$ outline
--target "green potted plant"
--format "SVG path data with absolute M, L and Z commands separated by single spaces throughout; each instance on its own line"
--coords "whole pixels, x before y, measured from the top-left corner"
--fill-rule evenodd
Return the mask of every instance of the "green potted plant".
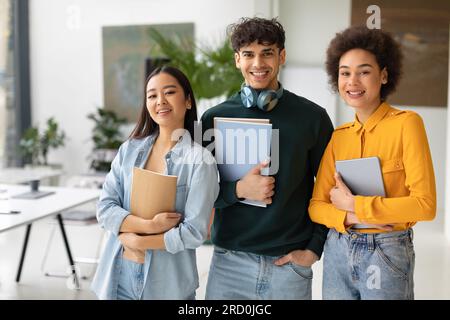
M 65 139 L 65 132 L 60 129 L 58 124 L 52 116 L 46 122 L 46 127 L 41 134 L 38 127 L 29 127 L 24 133 L 19 143 L 19 147 L 24 159 L 24 164 L 30 164 L 33 166 L 37 166 L 41 165 L 45 166 L 49 166 L 48 159 L 48 154 L 51 149 L 56 149 L 64 145 Z
M 90 157 L 92 170 L 104 172 L 109 171 L 111 163 L 115 156 L 119 147 L 123 141 L 120 130 L 120 126 L 126 122 L 126 119 L 118 117 L 114 111 L 108 110 L 98 107 L 95 113 L 88 114 L 88 119 L 92 120 L 95 124 L 92 133 L 92 138 L 94 145 L 94 149 L 92 154 Z
M 43 160 L 43 165 L 48 165 L 48 153 L 50 149 L 56 149 L 64 145 L 65 135 L 65 131 L 59 130 L 59 126 L 57 122 L 53 118 L 49 118 L 46 123 L 47 124 L 46 128 L 42 134 L 41 139 L 41 153 Z
M 34 166 L 39 165 L 40 144 L 39 131 L 37 127 L 30 127 L 25 131 L 20 140 L 19 145 L 20 152 L 23 157 L 23 162 L 26 164 L 30 164 Z

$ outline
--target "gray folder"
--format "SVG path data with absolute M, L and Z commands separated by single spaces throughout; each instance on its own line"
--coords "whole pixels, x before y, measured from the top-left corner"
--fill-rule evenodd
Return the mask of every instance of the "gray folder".
M 250 169 L 265 160 L 269 159 L 272 137 L 272 124 L 270 124 L 268 119 L 237 118 L 222 118 L 214 117 L 215 141 L 215 156 L 220 174 L 220 178 L 224 181 L 237 181 L 247 174 Z M 266 203 L 259 201 L 246 199 L 239 202 L 246 204 L 262 207 L 267 207 Z M 269 175 L 269 168 L 263 168 L 260 175 Z
M 354 195 L 369 196 L 386 196 L 384 186 L 380 163 L 378 157 L 370 157 L 366 158 L 362 158 L 336 161 L 336 170 L 340 175 L 342 179 Z M 359 224 L 352 227 L 354 228 L 369 228 L 367 226 Z

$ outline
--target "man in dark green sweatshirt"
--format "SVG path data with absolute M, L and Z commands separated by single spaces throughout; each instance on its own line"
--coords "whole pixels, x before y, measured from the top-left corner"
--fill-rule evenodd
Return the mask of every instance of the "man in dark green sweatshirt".
M 282 25 L 275 19 L 242 18 L 239 22 L 230 26 L 232 46 L 235 52 L 235 61 L 245 80 L 241 91 L 217 106 L 206 111 L 202 117 L 203 131 L 213 128 L 213 117 L 252 118 L 269 119 L 273 129 L 278 131 L 279 137 L 278 170 L 269 176 L 261 175 L 261 170 L 267 163 L 257 165 L 238 181 L 222 181 L 211 232 L 211 239 L 215 246 L 207 284 L 206 299 L 311 299 L 312 266 L 321 256 L 328 229 L 311 221 L 308 212 L 308 206 L 321 158 L 333 131 L 332 124 L 325 110 L 314 103 L 283 88 L 277 79 L 280 67 L 286 60 L 285 35 Z M 268 207 L 260 207 L 240 203 L 244 199 L 263 201 Z

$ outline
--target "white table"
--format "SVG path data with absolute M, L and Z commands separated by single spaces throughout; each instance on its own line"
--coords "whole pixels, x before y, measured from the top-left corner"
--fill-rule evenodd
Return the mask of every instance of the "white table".
M 45 179 L 59 176 L 63 174 L 62 170 L 41 167 L 33 168 L 25 168 L 12 167 L 8 168 L 0 168 L 0 183 L 17 184 L 25 183 L 30 181 L 37 180 L 41 180 Z
M 39 190 L 39 185 L 41 180 L 48 179 L 61 176 L 63 173 L 63 171 L 58 169 L 53 169 L 49 167 L 32 167 L 28 168 L 11 167 L 0 169 L 0 183 L 13 184 L 21 184 L 30 183 L 30 188 L 22 193 L 21 195 L 30 198 L 38 198 L 45 195 L 45 192 Z
M 26 186 L 0 185 L 0 232 L 7 231 L 20 226 L 27 225 L 27 227 L 19 266 L 16 278 L 16 282 L 20 281 L 21 272 L 26 251 L 32 223 L 41 219 L 56 215 L 62 234 L 72 272 L 76 286 L 79 288 L 79 283 L 64 226 L 61 215 L 62 211 L 96 200 L 100 196 L 101 189 L 68 188 L 54 187 L 42 187 L 43 191 L 52 191 L 56 193 L 44 197 L 32 200 L 11 198 L 13 196 L 27 191 L 30 188 Z M 21 213 L 10 213 L 18 210 Z

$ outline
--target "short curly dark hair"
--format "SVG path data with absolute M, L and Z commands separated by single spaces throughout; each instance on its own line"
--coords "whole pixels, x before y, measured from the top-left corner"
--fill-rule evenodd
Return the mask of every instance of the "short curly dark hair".
M 260 44 L 270 44 L 268 45 L 276 44 L 281 51 L 285 46 L 285 32 L 283 26 L 278 22 L 276 18 L 271 19 L 267 19 L 256 17 L 251 18 L 243 17 L 238 22 L 228 26 L 227 32 L 230 36 L 231 44 L 234 51 L 237 52 L 243 47 L 256 41 Z
M 380 97 L 383 102 L 388 95 L 395 91 L 397 85 L 402 73 L 402 63 L 403 55 L 400 46 L 389 33 L 378 29 L 369 29 L 364 26 L 354 26 L 348 28 L 341 32 L 336 34 L 335 38 L 332 39 L 327 50 L 326 59 L 326 68 L 329 78 L 329 83 L 336 92 L 338 91 L 339 61 L 343 54 L 352 49 L 362 49 L 371 52 L 375 57 L 380 69 L 386 68 L 388 75 L 388 82 L 381 87 Z

